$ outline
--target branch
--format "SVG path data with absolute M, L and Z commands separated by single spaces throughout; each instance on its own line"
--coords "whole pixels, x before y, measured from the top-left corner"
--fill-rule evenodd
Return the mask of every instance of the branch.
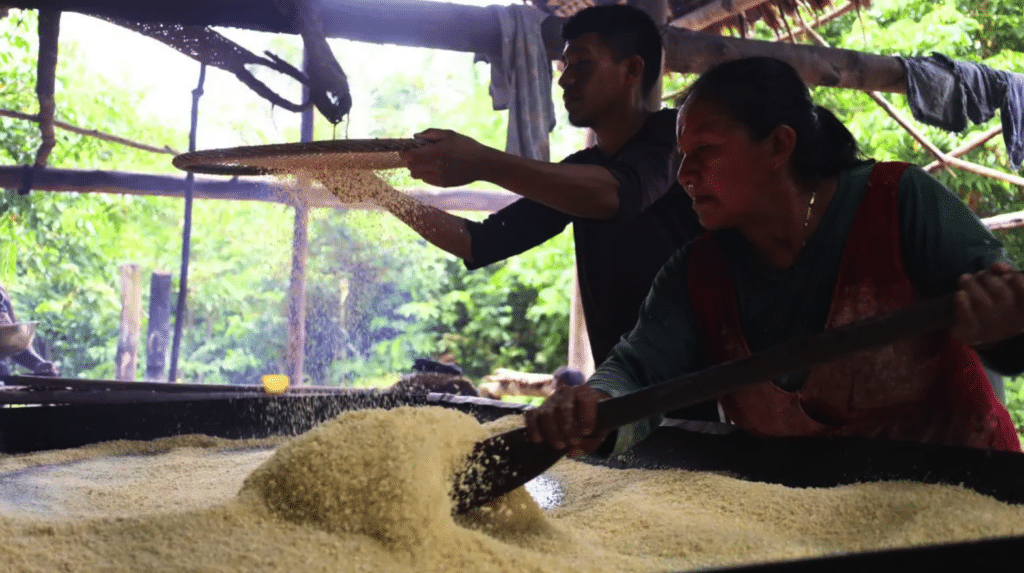
M 948 154 L 953 157 L 960 157 L 985 144 L 988 140 L 1002 132 L 1002 126 L 998 125 L 981 134 L 976 138 L 968 141 Z M 936 171 L 944 165 L 940 161 L 934 161 L 926 166 L 924 170 L 930 172 Z
M 180 153 L 169 146 L 159 148 L 140 143 L 120 137 L 95 130 L 90 130 L 82 128 L 58 120 L 54 120 L 53 125 L 62 129 L 83 135 L 108 141 L 150 152 L 176 155 Z M 39 115 L 32 115 L 10 110 L 0 109 L 0 116 L 3 116 L 30 121 L 39 122 L 40 120 Z
M 1024 187 L 1024 178 L 1011 174 L 1004 173 L 981 165 L 965 161 L 946 153 L 939 149 L 918 130 L 893 106 L 876 91 L 867 91 L 868 95 L 873 99 L 898 123 L 930 152 L 935 156 L 942 165 L 954 167 L 1015 185 Z M 827 46 L 827 42 L 813 30 L 809 28 L 808 32 L 818 45 Z
M 981 222 L 987 226 L 991 230 L 1003 230 L 1024 227 L 1024 211 L 1014 212 L 981 219 Z

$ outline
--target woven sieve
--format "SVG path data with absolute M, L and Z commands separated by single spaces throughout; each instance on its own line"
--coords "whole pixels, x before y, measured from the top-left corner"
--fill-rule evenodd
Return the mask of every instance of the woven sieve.
M 227 175 L 264 175 L 309 169 L 322 170 L 336 169 L 359 170 L 376 170 L 402 168 L 405 164 L 398 155 L 400 151 L 419 146 L 425 142 L 412 139 L 349 139 L 239 147 L 196 151 L 176 156 L 171 163 L 177 168 L 196 173 Z

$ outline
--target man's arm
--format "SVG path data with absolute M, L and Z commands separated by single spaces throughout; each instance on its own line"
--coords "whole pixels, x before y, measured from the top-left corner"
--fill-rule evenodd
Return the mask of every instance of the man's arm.
M 518 157 L 483 145 L 470 138 L 451 131 L 431 129 L 418 135 L 431 140 L 429 144 L 403 152 L 402 156 L 413 177 L 435 186 L 446 187 L 460 186 L 475 181 L 487 181 L 566 214 L 577 217 L 595 219 L 611 219 L 616 216 L 619 206 L 619 181 L 608 169 L 599 166 L 563 163 L 551 163 Z

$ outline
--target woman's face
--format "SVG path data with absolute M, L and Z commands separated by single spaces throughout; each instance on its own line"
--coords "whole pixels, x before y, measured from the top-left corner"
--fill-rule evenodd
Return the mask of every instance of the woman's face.
M 748 130 L 728 114 L 724 107 L 698 99 L 689 99 L 680 109 L 677 119 L 678 149 L 682 159 L 678 173 L 678 180 L 693 200 L 693 208 L 705 229 L 733 228 L 766 213 L 767 184 L 778 160 L 772 152 L 772 138 L 768 137 L 762 142 L 752 141 Z

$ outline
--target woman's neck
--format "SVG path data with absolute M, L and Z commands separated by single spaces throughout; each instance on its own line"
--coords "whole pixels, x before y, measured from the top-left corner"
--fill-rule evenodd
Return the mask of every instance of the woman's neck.
M 837 177 L 828 177 L 811 186 L 802 189 L 791 181 L 775 186 L 776 191 L 766 193 L 766 202 L 762 215 L 746 224 L 739 226 L 738 230 L 750 243 L 757 258 L 769 267 L 782 270 L 792 267 L 834 196 L 838 181 Z

